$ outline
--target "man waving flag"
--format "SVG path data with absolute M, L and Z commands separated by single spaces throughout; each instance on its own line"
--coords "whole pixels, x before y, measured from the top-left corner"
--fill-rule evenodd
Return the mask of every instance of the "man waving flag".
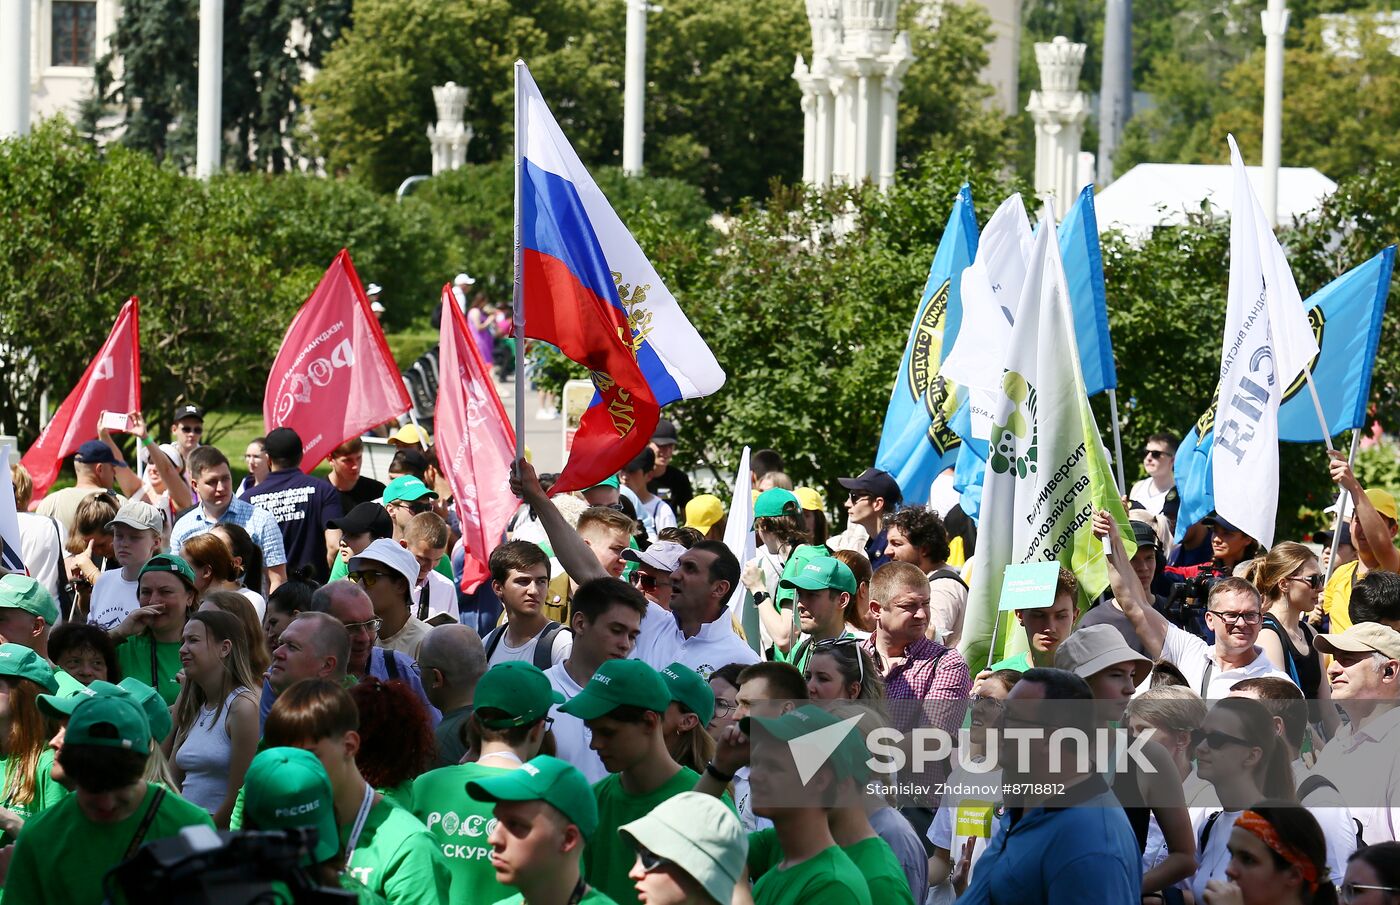
M 549 110 L 523 61 L 516 62 L 518 274 L 526 336 L 556 344 L 569 358 L 587 367 L 599 395 L 580 423 L 569 460 L 550 493 L 586 488 L 615 473 L 644 447 L 652 435 L 661 406 L 680 399 L 708 395 L 723 385 L 725 374 L 578 158 Z

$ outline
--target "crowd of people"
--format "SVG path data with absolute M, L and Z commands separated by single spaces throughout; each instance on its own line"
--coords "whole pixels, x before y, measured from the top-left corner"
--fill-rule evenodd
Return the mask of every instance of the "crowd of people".
M 977 566 L 976 530 L 939 479 L 931 505 L 905 505 L 895 479 L 877 468 L 843 479 L 845 526 L 833 525 L 820 491 L 794 485 L 772 449 L 752 456 L 754 559 L 743 563 L 725 543 L 727 501 L 696 489 L 673 460 L 679 433 L 663 419 L 650 445 L 615 476 L 578 494 L 548 495 L 551 478 L 518 461 L 511 488 L 523 503 L 489 558 L 490 578 L 468 592 L 451 488 L 425 430 L 398 431 L 387 485 L 361 475 L 361 440 L 334 450 L 327 479 L 302 472 L 302 439 L 283 427 L 248 445 L 241 486 L 220 449 L 202 444 L 203 412 L 193 404 L 176 410 L 165 445 L 131 417 L 137 464 L 105 430 L 72 457 L 76 482 L 37 501 L 22 466 L 11 467 L 27 574 L 0 575 L 0 745 L 3 749 L 0 867 L 7 902 L 119 901 L 119 865 L 185 830 L 300 833 L 300 875 L 366 902 L 699 905 L 1014 903 L 1390 903 L 1400 901 L 1400 567 L 1395 499 L 1360 485 L 1341 456 L 1331 470 L 1349 505 L 1341 536 L 1283 541 L 1266 550 L 1214 513 L 1176 538 L 1175 437 L 1156 433 L 1146 443 L 1143 479 L 1129 490 L 1131 537 L 1104 511 L 1092 523 L 1106 546 L 1111 588 L 1087 607 L 1074 574 L 1064 569 L 1045 603 L 1015 610 L 1015 654 L 995 663 L 968 663 L 958 649 Z M 876 740 L 928 731 L 957 740 L 945 757 L 898 771 L 925 786 L 872 783 Z M 1044 745 L 1011 750 L 1010 731 L 1044 725 L 1052 712 L 1068 727 L 1112 740 L 1089 764 L 1065 764 Z M 838 733 L 831 755 L 815 766 L 784 743 L 815 732 Z

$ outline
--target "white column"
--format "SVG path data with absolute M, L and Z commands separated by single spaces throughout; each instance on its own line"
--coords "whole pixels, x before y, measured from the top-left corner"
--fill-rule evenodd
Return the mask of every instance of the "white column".
M 1262 150 L 1263 177 L 1260 201 L 1271 226 L 1277 226 L 1277 208 L 1279 171 L 1281 160 L 1281 134 L 1284 52 L 1284 41 L 1289 15 L 1283 0 L 1269 0 L 1266 10 L 1260 14 L 1266 41 Z
M 792 77 L 798 84 L 802 92 L 801 107 L 803 114 L 803 182 L 810 184 L 815 183 L 816 107 L 814 93 L 814 81 L 803 57 L 799 54 L 796 58 Z
M 647 0 L 628 0 L 626 26 L 623 143 L 623 172 L 629 175 L 641 175 L 643 167 L 644 121 L 645 104 Z
M 856 79 L 856 102 L 854 138 L 855 142 L 855 156 L 852 177 L 852 184 L 859 184 L 871 176 L 870 133 L 871 110 L 870 97 L 871 80 L 866 65 L 862 64 Z
M 224 5 L 223 0 L 200 0 L 198 72 L 198 107 L 197 122 L 196 177 L 209 178 L 221 169 L 221 156 L 222 56 Z
M 815 157 L 816 161 L 814 177 L 815 185 L 828 185 L 831 180 L 833 168 L 833 137 L 834 117 L 833 112 L 834 100 L 829 87 L 829 81 L 822 80 L 818 85 L 816 96 L 817 115 Z
M 898 97 L 901 87 L 900 79 L 892 74 L 886 76 L 882 81 L 881 104 L 880 154 L 878 168 L 878 183 L 881 189 L 886 189 L 892 184 L 895 167 L 898 117 Z
M 846 81 L 843 75 L 835 75 L 832 80 L 833 111 L 831 135 L 832 139 L 832 158 L 831 181 L 834 184 L 845 180 L 848 169 L 848 151 L 849 115 L 847 110 L 849 97 L 846 91 Z
M 0 0 L 0 93 L 0 138 L 25 135 L 29 132 L 30 110 L 29 106 L 31 83 L 31 23 L 30 0 Z
M 1078 189 L 1077 171 L 1083 128 L 1088 115 L 1089 98 L 1077 88 L 1086 48 L 1084 44 L 1071 43 L 1064 36 L 1057 36 L 1051 43 L 1036 43 L 1035 50 L 1041 78 L 1041 89 L 1032 92 L 1026 109 L 1032 116 L 1036 131 L 1035 173 L 1034 183 L 1036 194 L 1042 198 L 1053 197 L 1057 213 L 1061 215 L 1067 211 Z

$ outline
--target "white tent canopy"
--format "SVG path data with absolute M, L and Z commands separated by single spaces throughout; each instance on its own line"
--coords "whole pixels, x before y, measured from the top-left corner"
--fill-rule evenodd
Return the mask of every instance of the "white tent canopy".
M 1188 212 L 1201 210 L 1203 200 L 1209 202 L 1216 216 L 1229 217 L 1232 198 L 1231 167 L 1227 165 L 1200 165 L 1147 163 L 1136 166 L 1095 195 L 1095 206 L 1100 230 L 1117 229 L 1132 237 L 1144 237 L 1156 226 L 1185 224 Z M 1335 192 L 1337 184 L 1314 168 L 1283 167 L 1279 169 L 1278 222 L 1287 225 L 1295 217 L 1307 217 L 1319 207 L 1321 201 Z M 1263 182 L 1263 167 L 1246 167 L 1256 193 Z

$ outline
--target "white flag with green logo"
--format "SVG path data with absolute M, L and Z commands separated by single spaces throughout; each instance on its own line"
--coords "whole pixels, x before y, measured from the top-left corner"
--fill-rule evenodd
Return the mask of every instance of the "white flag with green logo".
M 1042 221 L 1036 235 L 1004 361 L 1001 386 L 993 408 L 993 424 L 969 603 L 960 647 L 974 673 L 986 665 L 1027 650 L 1025 638 L 1012 612 L 999 613 L 998 601 L 1007 564 L 1055 561 L 1077 574 L 1081 609 L 1109 585 L 1101 543 L 1091 532 L 1093 512 L 1106 508 L 1120 522 L 1132 555 L 1131 534 L 1087 395 L 1076 345 L 1073 319 L 1053 219 Z

